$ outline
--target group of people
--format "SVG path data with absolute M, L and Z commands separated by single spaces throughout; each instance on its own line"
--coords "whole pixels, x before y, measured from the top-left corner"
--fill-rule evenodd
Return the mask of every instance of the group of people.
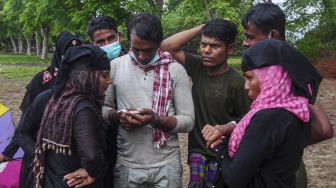
M 82 45 L 82 41 L 69 32 L 62 32 L 57 39 L 55 52 L 50 68 L 36 75 L 27 87 L 27 91 L 21 106 L 23 114 L 11 143 L 1 155 L 0 160 L 10 159 L 20 145 L 25 151 L 21 173 L 20 186 L 25 188 L 32 187 L 126 187 L 163 187 L 178 188 L 182 187 L 182 168 L 179 145 L 178 133 L 188 133 L 188 163 L 190 167 L 189 188 L 224 187 L 306 187 L 305 170 L 302 161 L 303 150 L 307 146 L 330 138 L 334 135 L 331 123 L 320 105 L 316 103 L 318 88 L 322 78 L 307 59 L 297 50 L 285 42 L 285 15 L 277 5 L 270 3 L 261 3 L 252 7 L 242 19 L 245 37 L 243 45 L 248 48 L 244 54 L 241 64 L 245 79 L 235 70 L 228 65 L 227 59 L 234 50 L 235 39 L 238 32 L 235 23 L 229 20 L 217 18 L 196 27 L 163 39 L 163 31 L 159 17 L 146 13 L 137 14 L 128 24 L 127 36 L 131 48 L 127 51 L 120 46 L 120 34 L 114 21 L 109 17 L 103 16 L 91 19 L 88 28 L 88 34 L 93 45 Z M 182 51 L 183 46 L 200 34 L 199 56 Z M 189 77 L 193 82 L 190 90 Z

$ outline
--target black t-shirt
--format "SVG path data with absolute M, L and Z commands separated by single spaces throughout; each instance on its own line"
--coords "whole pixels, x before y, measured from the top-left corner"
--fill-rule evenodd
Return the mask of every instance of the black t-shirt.
M 193 131 L 189 133 L 188 142 L 188 147 L 189 153 L 196 152 L 211 157 L 216 157 L 216 153 L 212 150 L 206 147 L 206 144 L 202 136 L 201 131 L 206 124 L 215 125 L 219 124 L 222 125 L 240 118 L 248 111 L 251 101 L 244 89 L 244 80 L 242 76 L 240 76 L 238 72 L 231 68 L 224 73 L 216 76 L 209 76 L 207 72 L 207 68 L 203 66 L 202 61 L 199 57 L 186 53 L 185 54 L 185 68 L 193 83 L 192 90 L 195 112 L 195 125 Z

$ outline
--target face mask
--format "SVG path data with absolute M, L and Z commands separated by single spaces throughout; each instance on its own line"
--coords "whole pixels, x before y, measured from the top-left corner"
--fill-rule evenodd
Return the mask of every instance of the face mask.
M 157 51 L 155 55 L 147 64 L 148 65 L 153 64 L 158 60 L 159 60 L 160 57 Z M 130 54 L 133 59 L 134 59 L 139 63 L 140 63 L 135 56 L 133 52 L 130 53 L 132 54 Z
M 272 39 L 272 32 L 271 30 L 268 36 L 268 39 Z
M 119 55 L 121 51 L 121 46 L 118 38 L 118 41 L 112 43 L 101 47 L 100 48 L 106 52 L 109 60 L 110 60 L 110 61 L 119 56 Z

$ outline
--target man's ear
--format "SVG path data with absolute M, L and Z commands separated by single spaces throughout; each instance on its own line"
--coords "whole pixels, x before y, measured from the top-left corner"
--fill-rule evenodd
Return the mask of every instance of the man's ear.
M 93 40 L 91 38 L 89 42 L 93 45 L 95 46 L 95 44 Z
M 274 29 L 270 31 L 270 39 L 282 40 L 282 38 L 280 32 Z
M 117 32 L 117 35 L 119 39 L 120 42 L 121 40 L 122 35 L 121 32 Z
M 230 43 L 232 44 L 227 45 L 228 53 L 229 55 L 233 54 L 234 50 L 235 52 L 235 47 L 234 43 Z

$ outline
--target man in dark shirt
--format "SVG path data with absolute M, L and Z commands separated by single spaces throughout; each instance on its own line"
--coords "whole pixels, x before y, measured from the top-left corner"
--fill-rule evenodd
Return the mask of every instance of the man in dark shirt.
M 210 21 L 206 24 L 184 32 L 178 33 L 163 41 L 162 47 L 170 52 L 178 62 L 184 66 L 193 83 L 192 92 L 194 103 L 196 123 L 193 131 L 189 133 L 188 144 L 189 163 L 191 171 L 189 187 L 211 187 L 214 179 L 217 165 L 215 164 L 217 154 L 208 145 L 204 140 L 202 136 L 202 130 L 206 127 L 222 127 L 222 125 L 232 122 L 240 118 L 247 112 L 251 101 L 244 90 L 244 80 L 240 74 L 235 70 L 228 66 L 227 59 L 229 55 L 234 49 L 234 42 L 237 32 L 235 24 L 229 20 L 219 19 L 215 19 Z M 199 48 L 201 57 L 192 55 L 181 50 L 181 49 L 187 42 L 200 33 L 202 34 Z

